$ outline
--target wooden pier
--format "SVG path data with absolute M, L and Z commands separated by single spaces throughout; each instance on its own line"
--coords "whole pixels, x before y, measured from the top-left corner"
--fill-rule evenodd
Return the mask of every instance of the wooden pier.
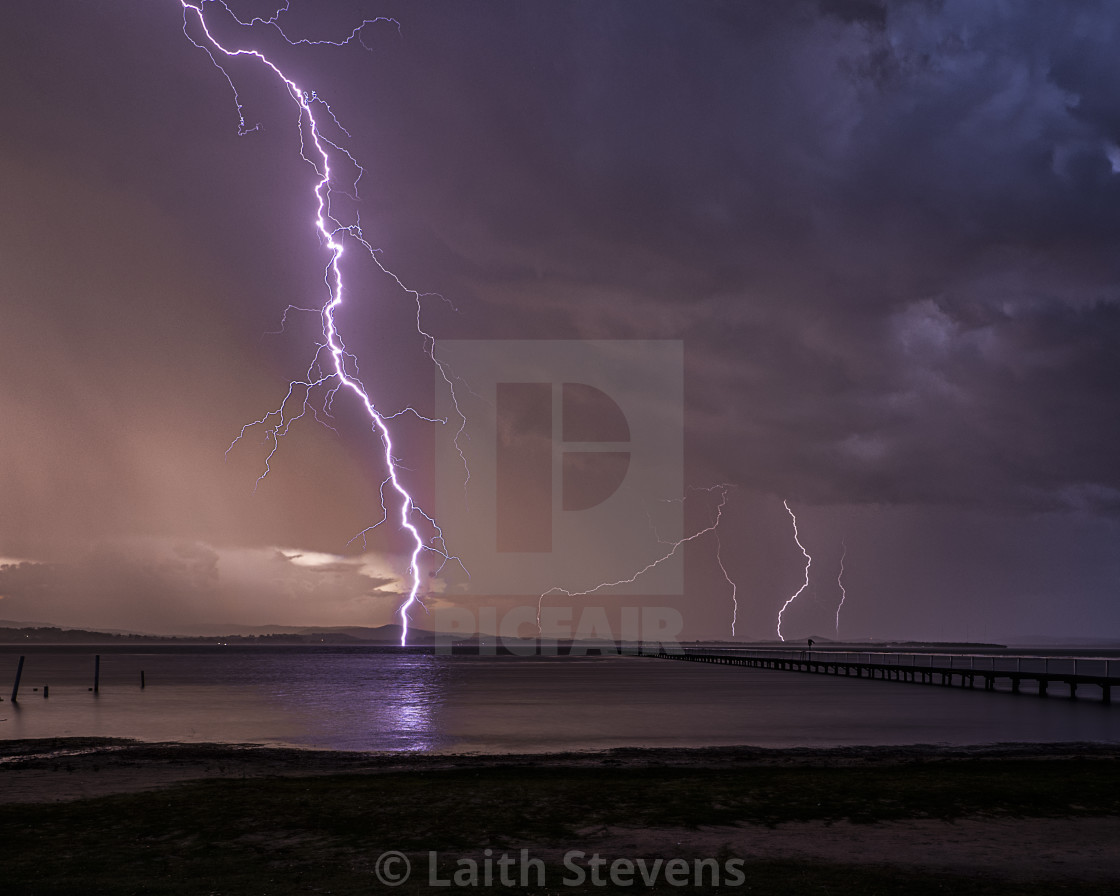
M 802 651 L 802 655 L 770 656 L 709 652 L 694 650 L 667 651 L 662 649 L 655 652 L 643 651 L 642 655 L 673 660 L 869 679 L 972 689 L 980 687 L 984 690 L 1015 694 L 1034 693 L 1043 697 L 1051 694 L 1051 685 L 1058 684 L 1070 699 L 1077 699 L 1079 687 L 1090 686 L 1099 687 L 1103 703 L 1111 704 L 1112 689 L 1120 686 L 1120 676 L 1107 674 L 1101 675 L 1078 672 L 1076 661 L 1072 670 L 1049 671 L 1049 661 L 1040 669 L 1022 669 L 1022 662 L 1015 662 L 1015 668 L 996 668 L 995 657 L 980 657 L 993 660 L 990 668 L 976 668 L 975 657 L 953 657 L 949 665 L 906 664 L 869 658 L 865 661 L 847 657 L 812 656 L 810 652 Z M 969 666 L 956 665 L 957 659 L 970 661 Z M 1034 688 L 1024 691 L 1024 683 L 1033 684 Z M 1004 683 L 1005 688 L 997 688 L 997 681 Z M 1105 673 L 1112 671 L 1106 661 Z

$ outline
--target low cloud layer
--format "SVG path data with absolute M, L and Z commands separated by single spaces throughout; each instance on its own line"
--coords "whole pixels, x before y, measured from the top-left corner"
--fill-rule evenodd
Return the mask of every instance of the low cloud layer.
M 314 556 L 283 549 L 218 549 L 198 543 L 170 544 L 138 541 L 124 546 L 102 547 L 66 562 L 42 563 L 27 561 L 0 565 L 0 618 L 53 622 L 63 620 L 67 626 L 116 629 L 145 633 L 192 632 L 199 626 L 280 624 L 294 626 L 366 625 L 391 613 L 401 601 L 400 580 L 394 571 L 405 558 L 368 555 L 354 557 Z

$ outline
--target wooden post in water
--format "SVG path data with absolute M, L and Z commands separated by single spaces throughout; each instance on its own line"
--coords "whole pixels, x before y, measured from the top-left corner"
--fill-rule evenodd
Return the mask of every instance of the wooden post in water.
M 43 695 L 45 699 L 49 697 L 49 685 L 44 685 L 43 690 Z
M 17 669 L 11 696 L 11 700 L 13 703 L 18 702 L 18 692 L 24 664 L 25 660 L 25 657 L 21 655 L 18 660 Z
M 99 691 L 100 659 L 100 655 L 95 655 L 95 661 L 94 680 L 93 691 L 96 695 Z
M 145 674 L 144 670 L 140 670 L 140 685 L 141 689 L 145 689 Z

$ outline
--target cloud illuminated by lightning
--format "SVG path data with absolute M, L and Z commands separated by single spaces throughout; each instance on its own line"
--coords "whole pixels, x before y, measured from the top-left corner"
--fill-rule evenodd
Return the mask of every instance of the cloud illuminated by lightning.
M 800 542 L 796 518 L 787 501 L 783 501 L 784 506 L 791 518 L 796 544 L 801 550 L 807 561 L 804 569 L 805 580 L 801 587 L 791 596 L 785 602 L 779 611 L 777 623 L 777 633 L 780 640 L 784 641 L 785 639 L 781 632 L 782 618 L 785 611 L 793 602 L 809 585 L 809 571 L 812 560 L 804 545 Z
M 408 570 L 410 581 L 408 595 L 399 608 L 402 647 L 407 641 L 410 608 L 421 599 L 422 572 L 419 558 L 430 550 L 449 560 L 439 527 L 420 509 L 402 481 L 388 423 L 396 414 L 381 414 L 359 376 L 356 358 L 348 352 L 335 323 L 335 313 L 344 300 L 345 290 L 341 261 L 346 239 L 359 245 L 380 269 L 416 301 L 417 327 L 427 352 L 454 396 L 453 382 L 434 356 L 434 339 L 420 324 L 421 300 L 427 296 L 409 288 L 379 261 L 378 253 L 362 234 L 359 218 L 346 225 L 334 217 L 331 207 L 331 190 L 338 187 L 332 163 L 358 171 L 348 187 L 354 196 L 364 170 L 351 153 L 324 133 L 324 127 L 333 128 L 349 137 L 329 105 L 313 91 L 305 90 L 260 49 L 227 46 L 213 34 L 206 11 L 226 15 L 246 32 L 258 26 L 272 28 L 290 45 L 328 45 L 340 47 L 356 42 L 369 49 L 360 36 L 367 26 L 380 22 L 397 23 L 388 18 L 365 19 L 344 39 L 336 41 L 291 40 L 277 21 L 288 6 L 286 1 L 270 18 L 239 19 L 223 0 L 181 0 L 184 33 L 194 45 L 205 52 L 230 86 L 239 117 L 239 133 L 243 135 L 257 129 L 246 124 L 243 105 L 234 80 L 221 62 L 241 57 L 256 60 L 283 84 L 297 109 L 302 158 L 313 167 L 317 178 L 311 199 L 318 242 L 330 256 L 324 272 L 327 300 L 313 311 L 321 316 L 324 342 L 316 349 L 305 380 L 293 381 L 279 407 L 244 427 L 234 444 L 252 427 L 264 426 L 272 447 L 265 460 L 263 477 L 283 435 L 309 411 L 320 423 L 319 410 L 311 402 L 313 392 L 325 390 L 321 411 L 329 417 L 332 401 L 343 388 L 359 400 L 380 440 L 387 475 L 382 488 L 382 520 L 371 529 L 390 518 L 384 499 L 387 491 L 396 507 L 399 526 L 412 543 Z M 426 541 L 419 527 L 431 528 L 434 534 Z M 312 310 L 290 305 L 286 312 Z M 291 403 L 299 413 L 288 412 Z
M 840 611 L 846 599 L 846 590 L 842 581 L 844 570 L 844 561 L 846 557 L 846 543 L 842 541 L 842 554 L 840 560 L 840 567 L 837 582 L 841 592 L 841 599 L 837 607 L 836 614 L 836 634 L 839 635 L 839 625 Z

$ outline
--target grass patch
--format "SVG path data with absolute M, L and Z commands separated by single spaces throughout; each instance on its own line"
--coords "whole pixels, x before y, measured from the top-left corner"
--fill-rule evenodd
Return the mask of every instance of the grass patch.
M 422 865 L 425 851 L 481 857 L 484 850 L 593 848 L 594 830 L 618 825 L 675 828 L 752 823 L 771 825 L 794 821 L 874 821 L 927 818 L 950 820 L 975 816 L 1042 817 L 1120 815 L 1120 764 L 1109 760 L 930 761 L 892 767 L 683 769 L 494 768 L 415 771 L 385 774 L 205 781 L 152 792 L 46 805 L 0 805 L 0 842 L 4 843 L 0 891 L 5 894 L 106 893 L 222 894 L 366 893 L 383 890 L 373 875 L 373 860 L 386 849 L 403 850 Z M 879 866 L 839 866 L 820 863 L 755 861 L 747 864 L 744 891 L 772 894 L 927 893 L 983 894 L 1063 892 L 1060 883 L 1028 884 L 925 874 Z M 562 868 L 549 868 L 549 891 L 605 893 L 613 888 L 561 886 Z M 1064 892 L 1102 893 L 1115 889 L 1078 882 Z M 394 892 L 433 892 L 410 884 Z M 664 892 L 689 893 L 691 888 L 664 887 Z M 642 884 L 623 891 L 651 891 Z

